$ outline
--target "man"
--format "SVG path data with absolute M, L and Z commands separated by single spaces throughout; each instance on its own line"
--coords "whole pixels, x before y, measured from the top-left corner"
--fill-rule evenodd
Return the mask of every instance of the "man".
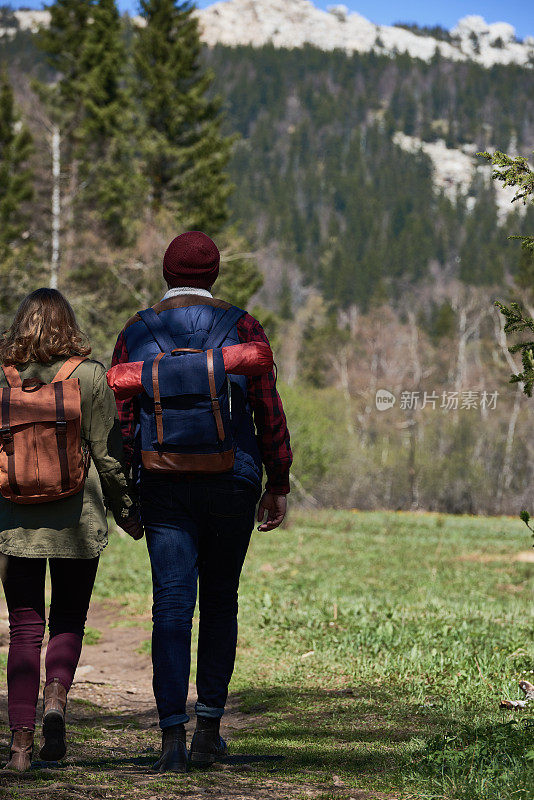
M 285 514 L 292 457 L 286 420 L 276 386 L 274 372 L 258 377 L 232 376 L 232 430 L 235 446 L 235 463 L 231 472 L 207 475 L 150 473 L 140 466 L 138 409 L 135 401 L 118 402 L 126 452 L 139 484 L 142 518 L 151 562 L 154 591 L 152 653 L 154 675 L 153 684 L 162 732 L 162 755 L 154 767 L 159 771 L 186 771 L 188 763 L 184 723 L 190 720 L 185 711 L 189 680 L 191 631 L 198 581 L 200 613 L 197 670 L 196 729 L 191 743 L 190 762 L 199 765 L 208 765 L 226 754 L 226 745 L 219 732 L 235 658 L 237 635 L 238 589 L 240 574 L 254 526 L 255 508 L 261 493 L 263 462 L 268 480 L 258 510 L 259 531 L 270 531 L 282 524 Z M 220 255 L 215 243 L 203 233 L 191 231 L 174 238 L 163 259 L 163 274 L 169 289 L 162 301 L 153 307 L 178 347 L 201 347 L 230 305 L 213 297 L 210 290 L 219 273 Z M 118 338 L 112 363 L 146 360 L 160 351 L 144 322 L 137 314 L 128 322 Z M 268 342 L 260 323 L 244 311 L 223 343 L 228 345 L 253 341 Z

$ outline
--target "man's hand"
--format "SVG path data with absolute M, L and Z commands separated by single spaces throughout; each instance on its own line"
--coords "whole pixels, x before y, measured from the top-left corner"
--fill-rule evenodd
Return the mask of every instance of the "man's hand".
M 260 523 L 258 530 L 263 532 L 272 530 L 278 527 L 284 520 L 287 508 L 287 499 L 285 495 L 280 495 L 272 494 L 266 491 L 263 495 L 260 502 L 258 510 L 257 519 Z M 264 523 L 265 514 L 267 514 L 267 518 Z
M 121 529 L 122 529 L 135 540 L 140 540 L 144 535 L 144 531 L 139 512 L 137 509 L 128 517 L 121 519 L 121 521 L 117 523 Z

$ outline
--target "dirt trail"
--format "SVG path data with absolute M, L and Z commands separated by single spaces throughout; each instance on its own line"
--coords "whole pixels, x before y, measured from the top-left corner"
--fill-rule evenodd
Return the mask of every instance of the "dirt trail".
M 534 548 L 530 550 L 513 553 L 468 553 L 464 554 L 457 559 L 460 561 L 475 562 L 484 564 L 497 562 L 524 563 L 534 563 Z
M 157 716 L 152 689 L 152 668 L 150 656 L 143 646 L 150 640 L 150 618 L 137 616 L 130 621 L 123 614 L 119 604 L 93 602 L 88 615 L 87 628 L 99 631 L 100 637 L 95 644 L 84 643 L 82 653 L 69 699 L 84 700 L 113 710 L 140 714 L 145 727 L 157 727 Z M 228 732 L 245 724 L 250 725 L 251 716 L 238 713 L 235 700 L 229 704 L 223 723 Z M 8 629 L 7 610 L 3 600 L 0 604 L 0 653 L 8 651 Z M 193 716 L 196 693 L 194 684 L 190 684 L 190 688 L 187 713 Z M 42 671 L 43 675 L 46 644 L 46 636 L 42 654 Z
M 69 695 L 68 723 L 71 728 L 68 757 L 53 769 L 34 758 L 32 770 L 21 777 L 0 772 L 0 799 L 41 797 L 50 800 L 88 800 L 92 798 L 162 800 L 183 796 L 195 800 L 211 795 L 234 800 L 280 800 L 324 795 L 326 787 L 332 793 L 327 796 L 357 800 L 378 799 L 379 795 L 327 786 L 290 784 L 274 779 L 254 779 L 254 762 L 272 760 L 274 770 L 281 757 L 234 755 L 205 774 L 191 773 L 186 776 L 158 776 L 151 772 L 151 766 L 157 756 L 160 737 L 151 683 L 152 677 L 151 660 L 146 648 L 139 649 L 150 637 L 150 619 L 141 617 L 128 621 L 116 604 L 92 603 L 87 625 L 101 634 L 96 644 L 85 644 L 73 686 Z M 238 708 L 239 698 L 230 696 L 221 731 L 231 744 L 233 730 L 264 725 L 261 717 L 241 713 Z M 6 686 L 2 686 L 0 693 L 0 757 L 5 764 L 9 747 Z M 0 653 L 7 653 L 8 637 L 7 611 L 3 600 L 0 604 Z M 195 689 L 191 684 L 188 707 L 191 717 L 196 698 Z M 38 723 L 41 711 L 39 702 Z
M 143 719 L 145 727 L 157 727 L 157 715 L 152 688 L 152 663 L 147 649 L 139 649 L 150 640 L 150 617 L 136 617 L 129 623 L 114 604 L 93 604 L 88 616 L 88 627 L 98 630 L 101 635 L 98 643 L 84 646 L 70 697 L 86 699 L 98 705 L 104 705 L 120 711 L 138 712 Z M 253 720 L 250 715 L 241 714 L 237 708 L 238 698 L 230 698 L 221 728 L 222 736 L 230 736 L 233 729 L 250 725 Z M 196 687 L 190 683 L 187 712 L 193 718 L 196 699 Z

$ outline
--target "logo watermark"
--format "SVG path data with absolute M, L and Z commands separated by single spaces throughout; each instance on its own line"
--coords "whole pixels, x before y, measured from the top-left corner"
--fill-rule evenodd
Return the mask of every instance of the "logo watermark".
M 465 410 L 479 410 L 484 411 L 495 410 L 499 394 L 496 390 L 492 392 L 471 390 L 465 391 L 404 391 L 400 392 L 399 408 L 403 410 L 412 410 L 430 408 L 434 410 L 439 409 L 444 411 Z M 380 411 L 390 410 L 395 405 L 397 398 L 393 393 L 385 389 L 376 390 L 375 400 L 376 408 Z
M 376 408 L 381 411 L 386 410 L 392 408 L 396 401 L 395 395 L 389 391 L 384 389 L 380 389 L 376 391 L 375 400 Z

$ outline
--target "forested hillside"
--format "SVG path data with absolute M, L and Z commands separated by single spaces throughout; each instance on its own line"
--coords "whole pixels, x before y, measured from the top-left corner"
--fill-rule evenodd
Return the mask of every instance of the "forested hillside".
M 215 292 L 243 305 L 249 302 L 273 338 L 295 450 L 293 481 L 296 496 L 304 503 L 366 507 L 427 508 L 458 512 L 514 513 L 529 501 L 534 469 L 531 408 L 520 390 L 506 386 L 514 366 L 493 301 L 513 299 L 519 293 L 534 308 L 534 263 L 509 236 L 534 231 L 534 211 L 498 196 L 488 167 L 474 153 L 487 148 L 529 154 L 534 147 L 534 71 L 514 65 L 486 68 L 470 61 L 451 62 L 435 56 L 429 63 L 409 57 L 322 51 L 308 46 L 293 50 L 246 46 L 202 48 L 201 59 L 215 79 L 209 89 L 214 130 L 218 126 L 217 98 L 222 107 L 222 138 L 213 151 L 193 150 L 173 129 L 188 81 L 169 99 L 164 124 L 149 110 L 160 102 L 151 70 L 153 40 L 141 38 L 130 20 L 122 18 L 121 43 L 115 42 L 115 64 L 121 62 L 121 80 L 112 82 L 111 123 L 93 140 L 86 122 L 72 135 L 72 108 L 52 113 L 48 92 L 62 70 L 46 59 L 28 30 L 0 39 L 0 61 L 6 62 L 21 120 L 34 137 L 29 163 L 34 179 L 34 193 L 23 202 L 27 228 L 21 227 L 15 258 L 3 261 L 0 313 L 6 323 L 20 297 L 37 283 L 48 282 L 52 252 L 53 126 L 61 133 L 59 287 L 70 296 L 100 358 L 109 359 L 114 334 L 133 311 L 161 297 L 160 257 L 169 238 L 192 224 L 211 228 L 223 250 L 223 276 Z M 436 162 L 417 148 L 420 142 L 442 143 L 442 151 L 454 164 L 450 175 L 437 181 Z M 394 393 L 395 406 L 382 414 L 374 403 L 379 389 Z M 210 174 L 217 158 L 213 195 L 218 197 L 210 218 Z M 81 70 L 69 90 L 79 85 L 89 96 L 92 89 Z M 109 173 L 98 169 L 97 149 L 108 161 Z M 186 199 L 202 207 L 204 216 L 193 216 Z M 99 41 L 93 41 L 92 68 L 97 69 Z M 199 104 L 191 130 L 202 123 L 203 105 Z M 399 133 L 415 145 L 409 152 L 400 145 Z M 235 187 L 227 199 L 223 172 Z M 172 85 L 173 61 L 169 57 L 165 72 Z M 230 136 L 234 136 L 231 157 L 224 166 Z M 174 167 L 158 173 L 169 154 Z M 117 114 L 117 97 L 125 100 L 124 114 Z M 114 0 L 101 1 L 111 15 Z M 210 83 L 197 75 L 204 90 Z
M 226 132 L 240 134 L 228 169 L 235 188 L 230 200 L 232 221 L 256 248 L 267 247 L 299 270 L 305 281 L 317 287 L 327 299 L 344 309 L 354 304 L 365 310 L 374 296 L 395 298 L 399 283 L 424 280 L 432 267 L 448 268 L 449 274 L 471 285 L 499 285 L 518 268 L 517 248 L 506 240 L 508 235 L 533 228 L 530 219 L 514 212 L 504 227 L 498 224 L 495 189 L 486 173 L 475 175 L 469 193 L 454 201 L 434 189 L 432 163 L 423 153 L 406 153 L 392 140 L 397 130 L 430 143 L 442 137 L 452 150 L 471 143 L 474 151 L 492 148 L 529 153 L 534 147 L 534 99 L 532 71 L 515 65 L 486 68 L 471 62 L 450 62 L 436 56 L 429 64 L 401 53 L 394 59 L 374 54 L 326 53 L 311 47 L 292 50 L 218 46 L 205 50 L 205 58 L 215 77 L 212 91 L 224 101 Z M 20 92 L 25 91 L 31 78 L 54 80 L 29 31 L 21 31 L 14 37 L 0 39 L 0 58 L 8 63 Z
M 513 66 L 488 69 L 472 63 L 452 63 L 436 57 L 430 65 L 401 54 L 395 60 L 372 54 L 348 56 L 342 52 L 326 53 L 310 48 L 288 50 L 216 47 L 208 52 L 208 61 L 216 76 L 216 88 L 224 96 L 228 111 L 227 127 L 241 134 L 230 170 L 237 189 L 231 201 L 236 219 L 259 247 L 276 243 L 287 259 L 295 262 L 305 277 L 341 308 L 355 304 L 365 309 L 377 291 L 393 298 L 398 292 L 398 282 L 424 279 L 433 263 L 472 285 L 502 284 L 506 270 L 516 270 L 517 248 L 507 243 L 507 234 L 519 232 L 531 222 L 514 216 L 503 229 L 497 223 L 494 191 L 487 174 L 474 182 L 470 192 L 473 202 L 462 196 L 454 203 L 433 191 L 432 168 L 426 156 L 405 153 L 392 142 L 396 130 L 431 142 L 442 136 L 451 149 L 472 142 L 477 150 L 515 147 L 527 153 L 534 147 L 534 99 L 532 71 Z

